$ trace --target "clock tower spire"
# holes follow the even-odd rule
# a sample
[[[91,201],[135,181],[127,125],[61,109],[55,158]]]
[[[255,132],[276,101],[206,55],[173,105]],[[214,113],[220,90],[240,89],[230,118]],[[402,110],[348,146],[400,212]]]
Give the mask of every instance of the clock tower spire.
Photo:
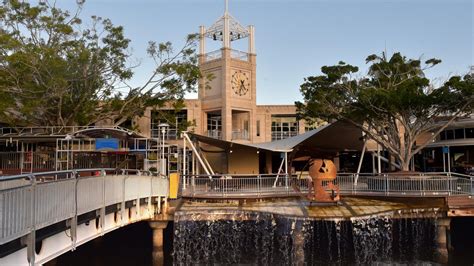
[[[200,27],[200,49],[199,62],[202,73],[206,76],[213,76],[208,80],[202,79],[199,88],[199,97],[201,101],[202,117],[204,122],[201,129],[207,136],[228,140],[246,142],[251,142],[255,134],[256,96],[256,59],[254,39],[254,26],[243,27],[229,12],[228,0],[225,0],[225,10],[223,15],[207,29],[203,26]],[[207,52],[205,45],[207,40],[222,42],[222,47],[218,50]],[[239,51],[232,48],[232,42],[241,42],[248,37],[248,46],[247,51]]]

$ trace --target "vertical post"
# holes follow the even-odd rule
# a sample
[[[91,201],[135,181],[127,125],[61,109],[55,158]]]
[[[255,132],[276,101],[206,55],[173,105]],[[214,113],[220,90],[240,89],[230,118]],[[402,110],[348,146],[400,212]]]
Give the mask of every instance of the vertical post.
[[[205,55],[205,28],[204,26],[200,26],[200,55],[203,56]]]
[[[380,151],[380,146],[377,142],[377,158],[378,170],[378,174],[382,173],[381,172],[381,159],[380,155],[381,157],[380,153],[381,149]]]
[[[249,35],[248,52],[249,54],[253,54],[257,53],[255,51],[255,30],[254,26],[250,25],[252,26],[248,26]]]
[[[444,150],[442,151],[443,157],[443,172],[447,173],[446,172],[446,162]]]
[[[375,155],[372,151],[371,156],[372,154],[372,173],[375,174],[376,172],[375,156]]]
[[[451,171],[451,162],[450,158],[451,160],[450,153],[450,149],[448,145],[447,161],[448,169],[449,174]]]
[[[186,141],[183,137],[183,164],[182,171],[183,179],[182,177],[183,186],[183,190],[187,189],[186,188],[186,175],[187,171],[186,160]]]
[[[70,223],[70,230],[71,246],[71,250],[75,250],[76,246],[77,236],[77,215],[78,207],[77,209],[78,204],[77,201],[78,175],[76,171],[72,171],[72,178],[76,179],[75,180],[74,191],[74,216],[71,218]]]
[[[149,222],[149,224],[153,231],[153,242],[152,261],[152,265],[154,266],[158,266],[164,265],[163,239],[163,230],[167,227],[168,223],[169,222],[163,222],[151,221],[153,222]]]
[[[285,165],[285,186],[288,193],[288,177],[289,179],[288,172],[288,158],[286,150],[285,153],[284,157]]]
[[[106,174],[105,170],[102,170],[101,172],[102,186],[102,205],[100,211],[100,220],[101,228],[100,232],[102,237],[104,233],[105,222],[106,208],[105,210],[106,205],[105,198],[105,178]]]
[[[229,20],[229,15],[227,9],[226,10],[224,16],[224,21],[223,38],[223,48],[230,48],[230,29],[229,31],[230,25]]]
[[[31,189],[30,194],[31,192],[30,209],[30,232],[27,237],[27,255],[28,261],[31,266],[35,265],[35,249],[36,239],[35,218],[35,213],[36,207],[35,209],[36,201],[36,180],[34,175],[30,175],[31,186],[30,184]]]
[[[437,246],[438,258],[440,263],[447,263],[448,261],[448,257],[449,251],[451,248],[450,224],[451,221],[450,218],[442,218],[437,220],[437,239],[436,237]]]

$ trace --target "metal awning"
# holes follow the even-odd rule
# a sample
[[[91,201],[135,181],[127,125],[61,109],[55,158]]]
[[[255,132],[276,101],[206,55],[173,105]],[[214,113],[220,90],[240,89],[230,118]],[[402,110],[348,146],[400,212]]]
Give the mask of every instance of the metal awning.
[[[458,146],[474,146],[474,139],[458,139],[456,140],[446,140],[434,142],[427,145],[426,148],[435,148],[447,146],[453,147]]]
[[[339,151],[356,150],[361,150],[363,146],[362,131],[358,128],[346,122],[338,121],[307,132],[303,134],[292,137],[286,139],[262,143],[241,143],[216,139],[192,133],[189,133],[194,139],[207,144],[224,149],[228,149],[240,146],[275,152],[291,152],[297,150],[302,152],[304,151],[311,154],[318,153],[335,153]]]
[[[80,136],[92,138],[101,138],[110,137],[119,139],[142,138],[147,138],[133,131],[124,128],[118,127],[111,127],[109,128],[105,127],[103,128],[89,128],[77,131],[72,134],[75,136]]]

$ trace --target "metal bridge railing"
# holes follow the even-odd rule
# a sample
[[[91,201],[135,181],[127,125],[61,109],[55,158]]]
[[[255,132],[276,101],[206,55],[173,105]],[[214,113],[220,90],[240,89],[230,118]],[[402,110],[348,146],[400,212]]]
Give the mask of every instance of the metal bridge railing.
[[[168,180],[161,177],[151,176],[149,172],[141,172],[137,170],[122,170],[118,172],[113,169],[83,169],[79,170],[48,172],[0,177],[0,245],[29,234],[33,234],[37,230],[62,221],[70,219],[77,222],[77,216],[95,210],[101,210],[101,217],[105,216],[105,207],[120,203],[125,207],[125,202],[136,199],[139,205],[139,198],[164,197],[168,196]]]
[[[365,195],[388,196],[411,196],[415,197],[432,196],[469,195],[474,195],[474,179],[473,177],[447,173],[432,173],[405,175],[384,174],[380,175],[366,174],[349,174],[341,173],[336,177],[335,184],[339,185],[341,195]],[[187,175],[182,177],[182,195],[185,197],[214,197],[221,198],[232,197],[246,197],[283,196],[300,195],[307,192],[309,184],[308,178],[300,178],[296,176],[275,175]]]

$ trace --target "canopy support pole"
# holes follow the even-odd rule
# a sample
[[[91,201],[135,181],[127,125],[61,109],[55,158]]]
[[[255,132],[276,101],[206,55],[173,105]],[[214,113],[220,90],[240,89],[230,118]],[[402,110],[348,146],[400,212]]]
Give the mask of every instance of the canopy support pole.
[[[208,171],[207,167],[203,161],[200,155],[197,151],[194,145],[190,139],[186,132],[183,132],[183,135],[184,137],[188,142],[189,143],[192,150],[194,154],[203,168],[206,173],[209,177],[211,180],[212,178],[212,177],[209,170]]]

